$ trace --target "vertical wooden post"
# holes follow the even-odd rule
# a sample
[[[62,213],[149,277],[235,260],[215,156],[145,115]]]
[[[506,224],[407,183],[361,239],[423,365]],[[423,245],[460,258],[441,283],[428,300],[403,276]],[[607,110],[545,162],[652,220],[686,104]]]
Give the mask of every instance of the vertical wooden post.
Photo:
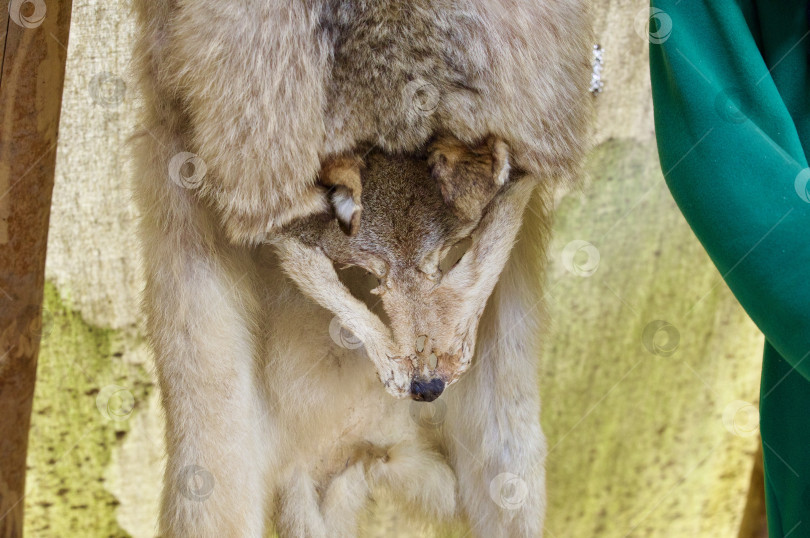
[[[57,134],[64,77],[72,0],[3,0],[0,15],[0,55],[3,59],[0,74],[0,538],[22,537],[27,445],[42,321],[42,306],[47,237],[55,164]]]

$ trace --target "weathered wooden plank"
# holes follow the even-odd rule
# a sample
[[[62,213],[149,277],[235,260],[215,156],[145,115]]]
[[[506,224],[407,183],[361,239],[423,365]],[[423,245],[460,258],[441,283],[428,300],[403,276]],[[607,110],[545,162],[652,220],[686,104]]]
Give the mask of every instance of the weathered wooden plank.
[[[71,7],[71,0],[12,0],[3,4],[5,26],[0,77],[0,537],[20,537],[22,532],[27,444],[42,319],[41,311],[48,226],[56,153],[56,145]]]

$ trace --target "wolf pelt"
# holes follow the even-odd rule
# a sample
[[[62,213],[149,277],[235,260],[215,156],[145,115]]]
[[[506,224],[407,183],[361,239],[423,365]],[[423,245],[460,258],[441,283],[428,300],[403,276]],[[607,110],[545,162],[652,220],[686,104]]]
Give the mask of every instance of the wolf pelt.
[[[545,443],[540,427],[537,382],[543,265],[551,220],[550,202],[555,185],[572,180],[583,151],[588,112],[590,33],[582,0],[537,1],[531,0],[402,1],[250,0],[228,3],[205,0],[134,1],[141,33],[134,53],[144,106],[141,130],[135,138],[138,170],[135,181],[146,274],[144,305],[166,415],[168,456],[159,526],[162,537],[263,537],[271,519],[283,537],[354,536],[357,514],[376,487],[390,487],[408,504],[436,518],[462,517],[478,536],[541,536],[545,509],[544,469]],[[473,368],[442,396],[444,417],[439,427],[413,418],[413,402],[389,397],[360,351],[336,347],[327,331],[332,316],[287,279],[274,250],[264,244],[290,222],[328,209],[327,191],[317,182],[322,163],[331,156],[351,153],[366,143],[392,154],[420,151],[436,133],[449,133],[470,146],[495,135],[509,146],[513,166],[536,184],[515,245],[480,320]],[[194,155],[194,183],[177,181],[170,164],[183,152]],[[500,490],[505,480],[521,500]]]

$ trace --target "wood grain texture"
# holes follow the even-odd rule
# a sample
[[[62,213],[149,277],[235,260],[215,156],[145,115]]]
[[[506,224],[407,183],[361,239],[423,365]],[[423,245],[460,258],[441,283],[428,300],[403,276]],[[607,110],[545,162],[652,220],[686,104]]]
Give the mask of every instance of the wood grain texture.
[[[0,77],[0,441],[0,537],[22,536],[26,458],[29,427],[42,322],[41,309],[43,294],[46,245],[56,152],[56,146],[70,17],[71,1],[32,2],[4,2],[3,10],[5,26]]]

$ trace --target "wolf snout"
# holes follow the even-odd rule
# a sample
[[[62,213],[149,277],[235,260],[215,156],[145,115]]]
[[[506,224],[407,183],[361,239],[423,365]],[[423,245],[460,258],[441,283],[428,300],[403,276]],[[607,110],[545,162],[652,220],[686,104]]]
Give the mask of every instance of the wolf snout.
[[[427,378],[415,377],[412,382],[410,389],[412,400],[419,401],[431,402],[437,399],[442,393],[445,387],[445,382],[439,378],[425,379]]]

